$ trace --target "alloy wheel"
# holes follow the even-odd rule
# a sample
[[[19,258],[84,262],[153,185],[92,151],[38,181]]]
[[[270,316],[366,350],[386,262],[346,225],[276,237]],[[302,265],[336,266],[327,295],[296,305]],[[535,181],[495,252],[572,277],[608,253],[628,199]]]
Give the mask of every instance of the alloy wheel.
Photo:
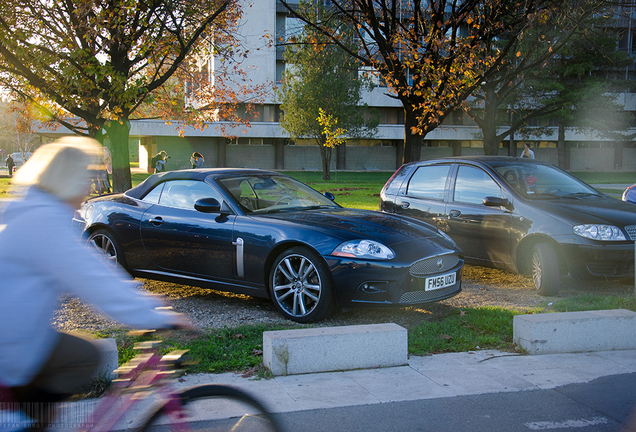
[[[117,251],[116,247],[113,241],[107,234],[100,232],[96,232],[89,237],[88,241],[101,255],[106,260],[108,264],[114,267],[118,267]]]
[[[276,267],[273,276],[273,291],[276,301],[285,312],[294,317],[302,317],[308,315],[315,310],[320,301],[322,289],[322,284],[319,272],[316,267],[309,258],[299,254],[292,254],[283,258]]]

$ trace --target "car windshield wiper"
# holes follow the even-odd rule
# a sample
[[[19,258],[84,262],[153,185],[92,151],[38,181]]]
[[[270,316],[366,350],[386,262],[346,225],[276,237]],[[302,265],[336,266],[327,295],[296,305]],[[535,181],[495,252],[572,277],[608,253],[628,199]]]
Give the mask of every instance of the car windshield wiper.
[[[321,205],[315,205],[313,206],[301,206],[283,207],[272,209],[265,209],[255,210],[249,213],[252,214],[265,214],[281,212],[300,211],[319,209],[332,208],[337,208],[337,206]]]
[[[312,206],[302,207],[302,210],[307,210],[322,209],[333,208],[337,208],[337,206],[329,205],[316,205]]]
[[[576,193],[572,193],[564,195],[564,197],[569,198],[575,198],[592,197],[590,196],[597,197],[601,197],[602,195],[597,193],[589,192],[574,192]]]
[[[529,194],[526,196],[531,197],[536,199],[549,198],[554,198],[559,199],[563,198],[559,195],[550,193],[536,193],[534,194]]]

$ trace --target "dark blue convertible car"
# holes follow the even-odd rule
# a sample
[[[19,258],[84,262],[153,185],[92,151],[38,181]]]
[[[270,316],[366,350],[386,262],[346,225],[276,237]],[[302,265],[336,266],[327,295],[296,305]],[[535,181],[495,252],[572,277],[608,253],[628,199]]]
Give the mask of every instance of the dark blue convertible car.
[[[262,170],[221,168],[175,171],[156,174],[123,194],[112,194],[87,200],[77,212],[74,221],[86,234],[89,240],[116,265],[121,265],[134,276],[162,280],[262,297],[271,298],[282,315],[298,323],[324,319],[332,309],[362,305],[387,306],[405,306],[441,300],[460,293],[463,256],[452,240],[438,229],[417,220],[377,212],[343,208],[334,202],[331,193],[323,195],[286,175]]]

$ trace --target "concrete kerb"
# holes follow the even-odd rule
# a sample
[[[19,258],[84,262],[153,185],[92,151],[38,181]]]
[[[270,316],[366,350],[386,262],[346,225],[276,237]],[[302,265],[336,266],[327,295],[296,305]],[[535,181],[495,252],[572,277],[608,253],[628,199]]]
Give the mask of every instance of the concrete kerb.
[[[103,339],[95,339],[91,341],[99,350],[101,355],[101,363],[95,375],[96,378],[104,378],[113,379],[117,378],[117,374],[114,372],[118,367],[118,350],[116,340],[113,338],[105,338]]]
[[[378,324],[263,332],[263,363],[276,376],[401,366],[408,364],[408,335],[406,329],[394,323]],[[514,316],[513,327],[513,341],[532,355],[623,350],[636,350],[636,312],[619,309],[611,310],[522,315]],[[94,340],[103,354],[103,363],[97,376],[110,375],[117,367],[117,345],[114,339]]]
[[[636,350],[636,312],[622,309],[615,310],[604,310],[527,315],[518,315],[514,317],[513,326],[513,341],[530,354],[547,354],[623,350]]]
[[[408,365],[408,335],[406,329],[395,323],[379,324],[273,331],[263,332],[263,363],[275,375],[289,375],[397,366]]]
[[[327,328],[302,329],[268,332],[263,333],[263,363],[275,375],[288,375],[370,368],[398,366],[408,363],[408,339],[407,330],[393,323]],[[545,354],[591,352],[636,349],[636,312],[621,309],[611,310],[522,315],[515,316],[513,323],[513,341],[530,354]]]

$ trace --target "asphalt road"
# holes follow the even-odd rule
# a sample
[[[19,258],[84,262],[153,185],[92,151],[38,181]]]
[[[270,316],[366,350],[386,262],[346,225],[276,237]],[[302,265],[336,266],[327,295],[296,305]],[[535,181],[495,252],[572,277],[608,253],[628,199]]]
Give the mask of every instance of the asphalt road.
[[[636,432],[636,373],[608,376],[583,384],[572,384],[549,390],[538,390],[423,400],[294,412],[276,415],[284,431],[307,432],[363,431],[368,432],[414,431],[455,432],[522,432],[546,430],[555,431]],[[214,421],[190,423],[189,429],[199,431],[214,431],[217,425]],[[158,431],[170,430],[166,427],[159,427],[151,430]]]

